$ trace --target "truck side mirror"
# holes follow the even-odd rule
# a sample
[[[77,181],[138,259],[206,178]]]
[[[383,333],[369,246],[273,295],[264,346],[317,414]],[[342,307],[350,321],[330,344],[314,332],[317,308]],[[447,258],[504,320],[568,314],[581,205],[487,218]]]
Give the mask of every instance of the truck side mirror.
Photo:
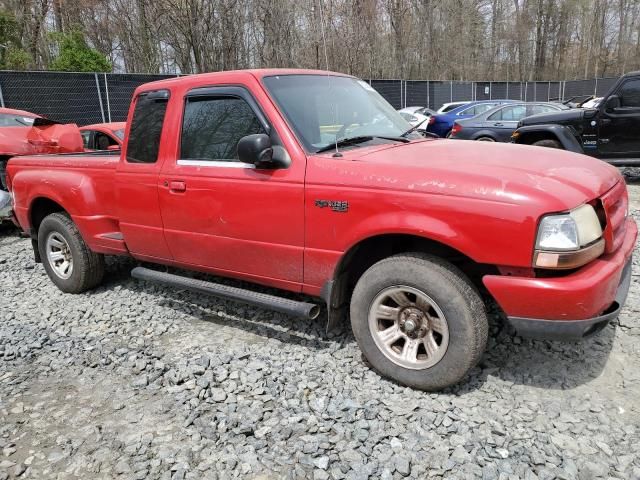
[[[241,162],[257,165],[270,162],[273,155],[273,151],[270,139],[266,134],[252,134],[241,138],[238,143],[237,147],[238,157]]]
[[[621,104],[620,97],[616,95],[612,95],[607,98],[605,105],[605,110],[608,111],[612,111],[618,108],[620,108]]]
[[[268,135],[264,134],[252,134],[241,138],[238,143],[237,147],[238,159],[242,162],[252,164],[257,168],[268,169],[287,168],[288,163],[282,155],[274,155],[274,148]]]

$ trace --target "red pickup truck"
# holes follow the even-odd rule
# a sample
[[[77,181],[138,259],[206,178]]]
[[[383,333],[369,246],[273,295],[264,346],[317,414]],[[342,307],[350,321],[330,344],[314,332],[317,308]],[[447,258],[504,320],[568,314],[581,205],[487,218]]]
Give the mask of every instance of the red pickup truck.
[[[615,167],[579,154],[524,146],[430,139],[419,136],[366,82],[342,74],[302,70],[254,70],[197,75],[144,84],[135,91],[121,153],[19,157],[9,161],[8,178],[18,222],[31,236],[37,261],[42,261],[51,280],[64,292],[80,293],[102,282],[105,255],[130,255],[138,260],[227,276],[324,299],[331,324],[348,311],[357,342],[371,365],[384,376],[413,387],[435,391],[460,381],[481,357],[488,337],[486,302],[495,302],[521,335],[551,338],[579,338],[596,332],[619,314],[630,284],[630,259],[638,232],[629,216],[626,185]],[[132,271],[134,277],[234,299],[309,318],[319,315],[315,304],[139,267]]]

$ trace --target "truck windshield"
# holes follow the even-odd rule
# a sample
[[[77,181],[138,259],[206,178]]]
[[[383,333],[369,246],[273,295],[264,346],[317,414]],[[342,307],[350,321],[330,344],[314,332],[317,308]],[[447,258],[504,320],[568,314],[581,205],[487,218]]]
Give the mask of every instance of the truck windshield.
[[[266,77],[263,80],[267,89],[283,113],[286,119],[308,151],[317,152],[341,139],[368,136],[375,137],[384,136],[389,137],[400,136],[412,126],[402,116],[367,83],[355,78],[324,75],[283,75]]]

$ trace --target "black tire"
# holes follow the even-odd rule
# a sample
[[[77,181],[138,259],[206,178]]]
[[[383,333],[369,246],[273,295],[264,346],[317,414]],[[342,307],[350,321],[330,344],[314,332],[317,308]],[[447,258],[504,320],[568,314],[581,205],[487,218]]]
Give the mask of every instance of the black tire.
[[[483,136],[476,138],[476,141],[492,142],[496,142],[497,141],[493,138],[488,136]]]
[[[386,258],[373,265],[360,278],[353,292],[350,309],[352,329],[361,350],[373,368],[383,376],[394,380],[401,384],[423,390],[434,391],[459,383],[479,361],[485,349],[488,335],[488,321],[484,305],[477,291],[463,273],[450,263],[434,256],[422,253],[407,253]],[[390,287],[397,285],[403,285],[419,290],[433,299],[445,316],[448,327],[448,345],[443,357],[433,366],[417,370],[403,367],[392,361],[377,345],[369,324],[369,312],[376,297]]]
[[[532,145],[535,146],[545,147],[550,148],[561,149],[563,148],[560,142],[556,140],[552,139],[543,139],[545,140],[540,140],[533,143]]]
[[[45,269],[52,282],[62,291],[66,293],[80,293],[93,288],[100,284],[104,275],[104,256],[93,252],[88,248],[75,224],[66,213],[53,213],[44,218],[40,225],[38,232],[38,249]],[[47,240],[52,233],[56,233],[64,238],[68,246],[68,251],[72,259],[73,268],[68,278],[63,278],[57,274],[52,263],[47,254]]]

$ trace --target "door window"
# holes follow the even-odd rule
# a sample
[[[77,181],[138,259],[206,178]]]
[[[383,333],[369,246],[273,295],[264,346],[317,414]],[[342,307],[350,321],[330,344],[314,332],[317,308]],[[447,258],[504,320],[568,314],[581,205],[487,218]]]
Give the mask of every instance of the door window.
[[[492,108],[498,104],[492,103],[488,103],[486,104],[478,104],[474,106],[468,108],[458,113],[458,115],[478,115],[487,111]]]
[[[23,115],[5,114],[0,114],[0,127],[11,126],[11,127],[16,126],[32,126],[34,122],[35,118],[22,116]]]
[[[262,134],[266,133],[259,120],[247,102],[240,97],[193,97],[187,99],[184,112],[181,140],[181,159],[221,161],[238,161],[237,144],[242,137],[253,134]]]
[[[516,106],[511,106],[505,107],[501,109],[489,116],[488,120],[493,121],[518,121],[526,116],[526,107],[523,105],[518,105]]]
[[[559,110],[555,107],[547,105],[533,105],[528,108],[527,115],[528,116],[536,115],[555,111]]]
[[[130,130],[127,147],[127,161],[133,163],[155,163],[157,160],[163,123],[167,106],[168,90],[140,94],[137,98]]]
[[[622,87],[620,93],[621,107],[631,107],[640,108],[640,79],[636,79],[625,82]]]

